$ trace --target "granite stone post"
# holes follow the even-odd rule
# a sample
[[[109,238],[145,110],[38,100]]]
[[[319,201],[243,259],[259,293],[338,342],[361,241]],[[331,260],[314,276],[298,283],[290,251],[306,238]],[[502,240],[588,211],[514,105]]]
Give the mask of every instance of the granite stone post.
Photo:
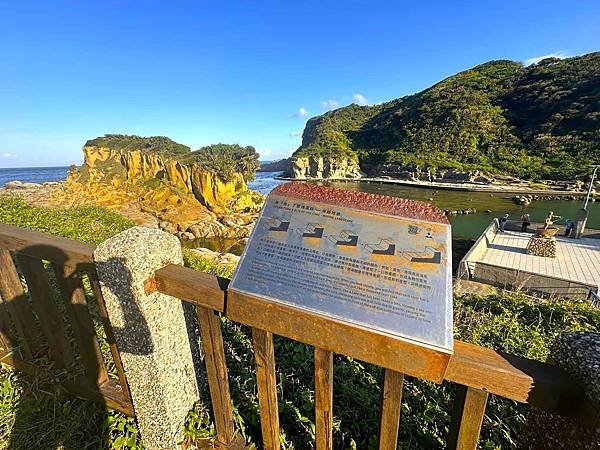
[[[597,419],[597,413],[600,407],[600,333],[586,333],[581,332],[561,334],[553,346],[548,360],[562,368],[573,380],[581,385],[585,391],[585,395],[590,402],[592,411],[584,415],[588,423],[584,423],[580,420],[553,414],[535,409],[530,412],[527,426],[525,430],[519,447],[529,449],[567,450],[576,449],[600,449],[600,425]],[[574,399],[573,410],[577,406]]]
[[[181,245],[177,238],[163,231],[142,227],[135,227],[124,231],[99,245],[93,254],[104,299],[130,389],[135,413],[144,447],[151,450],[176,448],[182,438],[183,422],[188,412],[199,398],[198,387],[193,362],[192,353],[181,300],[156,292],[146,295],[143,283],[166,264],[183,264]]]

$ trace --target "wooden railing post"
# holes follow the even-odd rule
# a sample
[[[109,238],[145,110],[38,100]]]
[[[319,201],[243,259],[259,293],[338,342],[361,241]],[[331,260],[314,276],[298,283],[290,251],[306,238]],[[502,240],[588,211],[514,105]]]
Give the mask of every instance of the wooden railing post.
[[[278,404],[276,386],[275,361],[274,353],[273,334],[270,332],[255,328],[252,329],[254,351],[256,367],[257,385],[259,401],[260,418],[263,441],[263,448],[266,450],[280,450]]]
[[[69,369],[73,363],[73,358],[72,349],[67,337],[65,326],[60,311],[51,294],[50,286],[47,272],[41,260],[24,255],[18,255],[17,259],[26,281],[34,310],[38,316],[40,325],[46,337],[50,356],[58,368]]]
[[[315,348],[314,353],[315,398],[316,434],[316,446],[317,450],[333,450],[333,353],[319,348]]]
[[[458,385],[456,395],[447,445],[447,449],[466,450],[473,450],[477,448],[478,441],[487,403],[488,393],[478,389],[467,387],[462,385]]]
[[[59,288],[62,293],[64,302],[70,318],[73,331],[85,370],[86,376],[92,384],[100,386],[108,380],[108,374],[92,319],[90,315],[82,284],[75,267],[65,265],[53,264],[54,271]]]
[[[385,369],[383,383],[380,428],[379,450],[396,450],[397,444],[401,406],[403,382],[404,378],[403,374],[389,369]]]
[[[200,330],[211,399],[219,443],[226,448],[233,442],[235,429],[234,431],[233,409],[228,380],[228,374],[225,357],[221,327],[219,316],[214,311],[200,307],[195,307]]]
[[[131,395],[128,384],[120,354],[118,350],[114,334],[108,315],[105,302],[102,294],[100,284],[96,273],[89,274],[90,283],[95,296],[99,311],[101,320],[103,324],[106,336],[117,373],[121,390],[125,400],[130,403],[132,402]]]
[[[12,257],[9,251],[4,249],[0,249],[0,296],[2,307],[0,312],[3,316],[10,315],[18,335],[21,347],[23,351],[23,356],[30,358],[37,355],[41,349],[40,337],[36,321],[21,282],[19,275],[13,262]],[[9,327],[7,317],[3,317],[3,328],[8,327],[2,331],[3,340],[11,340],[7,332]],[[16,342],[6,342],[6,346],[16,346]]]

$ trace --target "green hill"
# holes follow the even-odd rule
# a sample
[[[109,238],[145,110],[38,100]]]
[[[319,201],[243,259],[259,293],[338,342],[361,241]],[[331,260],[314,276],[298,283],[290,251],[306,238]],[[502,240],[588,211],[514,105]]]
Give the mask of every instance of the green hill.
[[[550,58],[528,67],[513,61],[492,61],[454,75],[419,93],[374,106],[360,106],[353,104],[310,119],[304,129],[302,146],[294,153],[294,157],[302,156],[347,157],[358,158],[362,169],[375,175],[383,164],[416,165],[441,169],[481,170],[491,173],[511,175],[526,179],[571,178],[588,173],[590,164],[600,162],[600,52],[561,60]]]

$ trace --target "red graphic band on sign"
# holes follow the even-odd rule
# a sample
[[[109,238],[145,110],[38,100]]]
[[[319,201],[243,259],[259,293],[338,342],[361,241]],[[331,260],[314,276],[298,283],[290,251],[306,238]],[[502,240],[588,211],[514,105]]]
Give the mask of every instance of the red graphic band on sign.
[[[279,186],[272,190],[274,194],[338,206],[351,208],[388,215],[392,215],[445,224],[449,223],[443,211],[428,203],[424,202],[361,192],[357,192],[301,182],[291,182]]]

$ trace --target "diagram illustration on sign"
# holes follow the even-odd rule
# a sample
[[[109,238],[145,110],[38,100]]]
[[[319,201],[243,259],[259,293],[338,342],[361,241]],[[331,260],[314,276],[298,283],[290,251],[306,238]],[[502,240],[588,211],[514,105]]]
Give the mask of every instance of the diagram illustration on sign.
[[[335,236],[330,236],[327,238],[337,246],[356,247],[358,244],[358,235],[354,235],[348,230],[344,230]]]
[[[372,244],[363,244],[364,247],[374,255],[394,255],[396,247],[390,240],[386,239],[381,239],[378,243]]]
[[[230,289],[312,311],[385,332],[447,352],[452,350],[451,253],[450,225],[442,212],[427,203],[340,190],[302,183],[290,183],[279,186],[268,197],[230,285]]]
[[[305,228],[296,230],[302,237],[307,238],[317,238],[319,239],[323,237],[324,230],[323,226],[317,223],[308,223]]]

